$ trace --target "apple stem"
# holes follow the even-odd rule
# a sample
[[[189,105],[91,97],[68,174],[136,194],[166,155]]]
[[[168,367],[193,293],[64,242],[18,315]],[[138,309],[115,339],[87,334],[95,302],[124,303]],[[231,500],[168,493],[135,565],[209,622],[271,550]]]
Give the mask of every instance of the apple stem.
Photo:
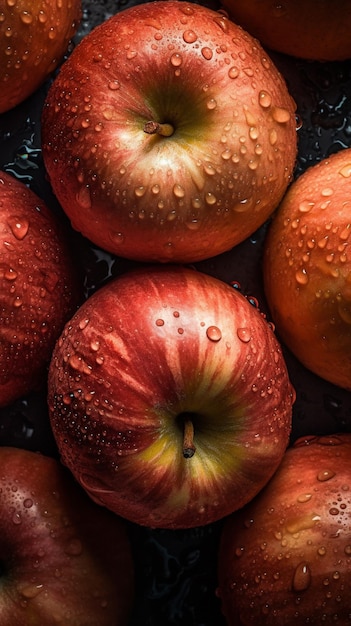
[[[143,129],[145,133],[150,134],[157,134],[166,137],[170,137],[174,132],[174,128],[171,124],[167,123],[160,123],[153,121],[149,121],[144,124]]]
[[[183,448],[183,454],[184,458],[191,458],[195,454],[196,448],[194,444],[194,427],[192,419],[187,418],[184,422]]]

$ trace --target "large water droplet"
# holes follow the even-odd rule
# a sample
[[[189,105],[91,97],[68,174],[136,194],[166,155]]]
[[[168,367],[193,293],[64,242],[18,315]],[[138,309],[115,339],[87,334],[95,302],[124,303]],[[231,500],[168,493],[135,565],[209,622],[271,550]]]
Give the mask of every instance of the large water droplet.
[[[222,333],[220,329],[216,326],[212,325],[214,326],[209,326],[206,331],[207,338],[214,342],[216,342],[220,341],[222,337]]]
[[[14,218],[9,219],[8,224],[14,236],[19,240],[23,240],[26,235],[27,235],[29,228],[29,221],[24,218],[18,218],[14,217]]]
[[[307,590],[311,583],[311,571],[309,565],[305,562],[301,562],[296,568],[293,577],[292,585],[294,591],[299,592]]]

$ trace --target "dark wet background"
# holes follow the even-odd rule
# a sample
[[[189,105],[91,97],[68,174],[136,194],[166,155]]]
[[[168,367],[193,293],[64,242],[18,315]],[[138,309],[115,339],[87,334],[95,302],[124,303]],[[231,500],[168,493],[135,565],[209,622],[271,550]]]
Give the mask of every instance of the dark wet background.
[[[216,582],[216,553],[221,526],[220,522],[206,527],[184,531],[154,531],[129,525],[134,549],[137,574],[137,595],[134,614],[130,626],[224,626],[215,594]],[[295,176],[324,157],[351,145],[351,61],[330,63],[306,62],[271,53],[272,58],[281,71],[296,102],[302,127],[299,131],[299,152]],[[23,104],[0,116],[0,168],[7,171],[27,184],[56,212],[64,217],[52,194],[44,173],[40,147],[40,116],[43,103],[50,81]],[[286,356],[291,378],[297,393],[297,399],[294,407],[292,439],[308,434],[328,434],[343,431],[351,432],[351,394],[323,381],[307,371],[286,351]],[[46,406],[46,388],[43,380],[43,388],[0,411],[0,445],[12,445],[56,455],[56,448],[50,430]],[[257,233],[228,253],[196,264],[197,268],[228,282],[237,281],[243,293],[257,299],[261,310],[269,316],[262,291],[261,268],[261,254],[265,231],[263,226]],[[117,275],[131,267],[133,263],[115,257],[93,246],[79,235],[73,234],[77,263],[81,268],[86,297],[112,276]],[[137,3],[96,0],[83,0],[83,18],[76,41],[86,34],[96,25],[118,11]],[[209,2],[207,6],[217,7]]]

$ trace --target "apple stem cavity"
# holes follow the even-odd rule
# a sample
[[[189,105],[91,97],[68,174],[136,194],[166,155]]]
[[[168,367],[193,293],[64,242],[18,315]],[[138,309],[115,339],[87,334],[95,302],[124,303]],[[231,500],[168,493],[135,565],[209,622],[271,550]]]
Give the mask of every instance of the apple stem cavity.
[[[152,135],[156,134],[165,137],[170,137],[174,132],[174,128],[171,124],[167,123],[160,123],[153,121],[149,121],[144,124],[143,129],[145,133]]]
[[[194,425],[192,419],[187,416],[184,420],[183,443],[183,455],[185,459],[191,458],[195,454],[196,448],[194,444]]]

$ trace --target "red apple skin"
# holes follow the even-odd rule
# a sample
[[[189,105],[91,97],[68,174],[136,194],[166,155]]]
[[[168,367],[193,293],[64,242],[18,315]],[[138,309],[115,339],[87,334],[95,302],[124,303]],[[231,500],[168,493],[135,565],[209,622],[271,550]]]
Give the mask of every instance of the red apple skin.
[[[13,2],[1,1],[0,14],[0,113],[10,110],[23,101],[35,91],[55,69],[62,60],[72,38],[76,32],[81,18],[81,0],[30,0],[17,0]]]
[[[52,427],[63,461],[94,500],[133,522],[150,527],[183,528],[199,526],[215,521],[247,502],[267,482],[280,462],[288,443],[294,394],[279,345],[269,324],[247,299],[226,283],[191,269],[174,266],[141,267],[121,276],[103,287],[87,300],[66,326],[56,346],[50,366],[48,400]],[[190,459],[183,456],[183,436],[185,416],[189,417],[194,427],[195,452]]]
[[[37,195],[22,183],[6,173],[0,171],[0,407],[6,406],[23,395],[42,385],[55,341],[60,334],[65,323],[76,309],[81,295],[81,289],[64,230],[53,215]]]
[[[0,451],[0,487],[1,491],[0,512],[0,549],[2,569],[0,599],[0,621],[2,626],[54,626],[63,624],[67,626],[127,626],[134,593],[134,574],[131,550],[124,522],[106,510],[94,504],[75,482],[69,472],[55,459],[33,452],[17,448],[3,447]]]
[[[217,255],[242,241],[263,224],[276,207],[291,179],[296,157],[296,130],[295,107],[284,80],[259,43],[220,13],[196,3],[172,1],[146,3],[121,11],[87,35],[64,64],[49,92],[42,115],[43,157],[54,192],[75,228],[97,245],[119,256],[147,262],[191,262]],[[151,120],[172,125],[174,132],[170,137],[146,133],[143,126]]]
[[[349,0],[291,0],[285,0],[281,2],[275,2],[271,0],[223,0],[223,5],[232,19],[243,26],[254,36],[258,38],[262,45],[270,49],[293,56],[307,59],[323,61],[341,61],[351,57],[351,41],[350,37],[351,23],[351,13]]]
[[[350,620],[351,556],[350,522],[351,514],[351,434],[345,434],[300,439],[286,453],[275,475],[257,497],[244,508],[227,519],[224,526],[219,550],[218,565],[219,596],[228,626],[244,626],[255,624],[268,626],[302,624],[348,625]]]
[[[351,389],[351,288],[350,215],[351,149],[347,148],[309,168],[293,183],[283,200],[273,220],[265,243],[264,260],[264,285],[267,299],[278,335],[304,365],[321,377],[343,388]]]

